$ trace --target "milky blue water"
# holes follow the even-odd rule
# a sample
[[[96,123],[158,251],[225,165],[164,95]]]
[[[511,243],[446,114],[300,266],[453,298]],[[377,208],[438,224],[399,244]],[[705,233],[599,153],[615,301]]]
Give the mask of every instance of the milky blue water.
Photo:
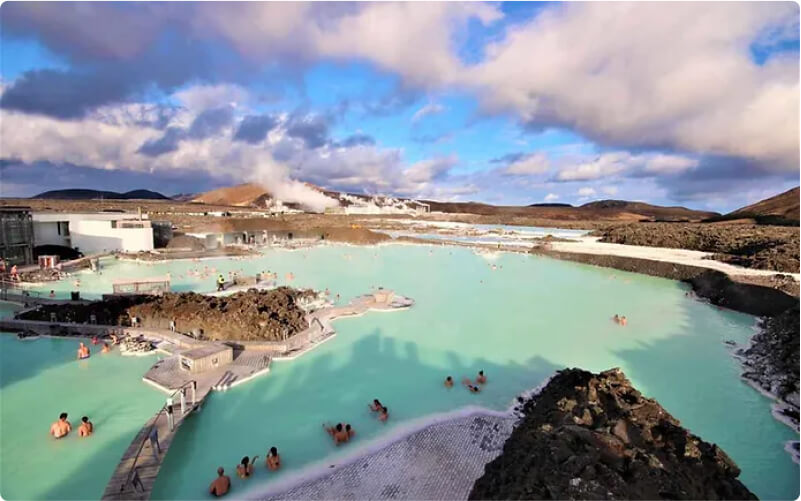
[[[287,271],[296,275],[291,285],[329,290],[346,300],[381,285],[417,300],[411,310],[336,320],[337,336],[296,361],[274,362],[269,374],[224,393],[211,394],[202,412],[189,418],[174,441],[152,496],[157,499],[203,499],[218,465],[231,472],[242,456],[260,455],[259,468],[251,480],[233,479],[233,491],[241,495],[255,494],[288,475],[322,464],[333,464],[369,445],[386,440],[413,422],[472,404],[503,411],[518,393],[535,386],[560,367],[580,367],[594,371],[620,366],[641,392],[656,399],[694,433],[721,446],[743,468],[741,478],[761,499],[797,498],[799,469],[783,450],[783,443],[797,436],[770,416],[768,400],[739,380],[740,370],[722,341],[745,342],[752,333],[754,317],[711,307],[685,296],[687,288],[678,282],[521,254],[504,254],[490,262],[468,249],[433,246],[389,245],[375,248],[334,246],[295,251],[272,251],[257,259],[203,261],[148,265],[106,262],[103,275],[81,274],[81,291],[86,297],[111,291],[110,278],[158,276],[170,271],[174,290],[214,290],[214,275],[201,279],[187,271],[209,267],[209,273],[278,271],[283,283]],[[349,421],[358,432],[355,441],[336,449],[320,426],[323,421]],[[483,369],[490,379],[486,389],[476,396],[459,387],[446,391],[440,383],[449,374],[458,381]],[[261,466],[268,447],[277,446],[285,464],[281,472],[269,473]],[[390,409],[390,421],[379,424],[365,406],[377,397]],[[616,313],[628,316],[629,325],[622,328],[609,320]],[[58,294],[65,294],[73,287],[70,282],[53,285]]]

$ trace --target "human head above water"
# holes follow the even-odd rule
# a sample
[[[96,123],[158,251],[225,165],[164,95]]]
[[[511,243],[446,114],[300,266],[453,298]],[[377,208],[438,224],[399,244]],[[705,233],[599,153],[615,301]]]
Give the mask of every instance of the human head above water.
[[[59,417],[59,419],[64,420],[66,420],[68,416],[69,415],[65,412],[62,412]]]
[[[276,455],[278,454],[277,450],[278,449],[274,446],[270,448],[270,453],[275,456]]]
[[[250,457],[246,456],[242,458],[241,463],[243,466],[247,466],[249,462],[249,458]]]
[[[82,422],[87,423],[89,419],[87,416],[84,416],[81,418]]]
[[[342,431],[343,426],[342,423],[338,423],[336,426],[336,430],[338,431]]]
[[[224,468],[220,466],[217,470],[218,475],[221,476],[224,474]]]

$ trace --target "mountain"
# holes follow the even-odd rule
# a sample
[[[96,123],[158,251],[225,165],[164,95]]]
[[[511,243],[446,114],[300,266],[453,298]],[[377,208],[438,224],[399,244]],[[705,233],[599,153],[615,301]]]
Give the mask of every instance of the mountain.
[[[536,203],[528,205],[528,207],[552,207],[550,208],[557,207],[574,207],[570,204],[564,203],[549,203],[545,202],[547,203]]]
[[[733,219],[742,219],[751,218],[756,219],[758,223],[767,224],[787,224],[798,225],[801,218],[801,211],[799,204],[800,189],[797,187],[790,190],[742,208],[736,210],[721,217],[720,220]]]
[[[598,211],[610,210],[645,216],[652,219],[667,221],[684,221],[699,220],[720,215],[714,212],[698,211],[679,206],[659,206],[636,201],[614,200],[599,200],[583,204],[580,208],[585,210]]]
[[[634,222],[642,220],[681,221],[697,221],[720,215],[713,212],[696,211],[682,207],[665,207],[647,204],[642,202],[633,202],[618,200],[604,200],[588,203],[578,207],[562,204],[535,204],[527,206],[497,206],[474,202],[441,202],[425,200],[430,206],[432,211],[451,213],[462,213],[504,217],[523,217],[570,221],[586,220],[627,221]]]
[[[128,200],[138,199],[147,200],[168,200],[169,198],[157,192],[149,190],[142,189],[121,193],[110,191],[87,189],[66,189],[62,190],[53,190],[41,193],[30,198],[39,199],[83,200],[101,199]]]
[[[249,207],[249,206],[264,207],[266,201],[270,199],[271,195],[262,186],[252,183],[248,183],[235,186],[221,188],[200,194],[193,198],[192,202],[214,205]]]

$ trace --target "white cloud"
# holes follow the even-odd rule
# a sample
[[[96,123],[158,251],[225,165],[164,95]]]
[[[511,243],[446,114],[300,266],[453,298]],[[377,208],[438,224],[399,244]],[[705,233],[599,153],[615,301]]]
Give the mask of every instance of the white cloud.
[[[642,177],[649,176],[660,176],[677,174],[698,166],[699,160],[679,155],[673,155],[658,153],[632,154],[625,151],[617,151],[602,154],[593,158],[587,158],[579,155],[567,156],[563,158],[561,168],[555,177],[557,181],[569,182],[574,181],[586,181],[613,177],[624,174],[634,174]]]
[[[541,174],[547,172],[550,166],[548,158],[544,153],[537,153],[535,154],[525,155],[509,164],[503,171],[504,174],[511,175],[532,175]]]
[[[442,113],[445,109],[442,105],[435,103],[429,103],[416,111],[412,117],[411,121],[415,123],[421,120],[427,116]]]
[[[231,84],[220,84],[218,85],[198,85],[176,92],[173,96],[186,107],[192,110],[201,110],[226,106],[235,106],[243,104],[247,101],[249,94],[247,90],[240,86]]]
[[[578,189],[577,194],[582,197],[590,197],[595,195],[596,194],[596,190],[590,187],[583,187],[583,188]]]
[[[550,193],[549,193],[545,196],[544,201],[547,202],[552,202],[557,200],[560,198],[558,194]]]
[[[612,196],[616,195],[618,192],[618,188],[615,186],[605,186],[601,188],[601,190],[604,194]]]

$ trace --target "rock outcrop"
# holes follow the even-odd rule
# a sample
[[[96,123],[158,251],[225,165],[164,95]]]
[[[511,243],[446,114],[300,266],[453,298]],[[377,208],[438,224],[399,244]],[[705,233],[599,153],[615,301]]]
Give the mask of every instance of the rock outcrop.
[[[253,289],[222,297],[216,297],[193,293],[168,293],[161,296],[121,296],[85,304],[46,305],[19,315],[21,319],[51,321],[51,314],[55,314],[55,320],[61,322],[90,323],[131,326],[131,317],[137,317],[140,328],[168,328],[171,320],[175,320],[178,332],[202,332],[203,339],[253,341],[278,341],[289,337],[307,328],[306,311],[300,306],[299,301],[316,297],[316,293],[311,290],[300,290],[287,287],[280,287],[267,291]]]
[[[595,232],[603,242],[658,247],[690,249],[714,253],[714,259],[745,267],[795,273],[799,273],[799,231],[797,227],[768,226],[745,224],[720,224],[639,223],[613,226]]]
[[[577,369],[566,369],[558,373],[535,398],[521,403],[518,410],[524,413],[521,421],[505,444],[502,454],[486,466],[484,475],[475,482],[469,499],[757,499],[737,478],[740,472],[735,463],[717,446],[706,442],[681,427],[680,423],[655,401],[644,397],[634,388],[618,368],[596,374]]]
[[[774,414],[777,418],[798,430],[799,426],[799,305],[797,304],[783,313],[763,320],[760,332],[754,335],[748,348],[738,350],[737,355],[742,361],[745,370],[743,377],[765,392],[775,397],[777,401],[774,407]]]

